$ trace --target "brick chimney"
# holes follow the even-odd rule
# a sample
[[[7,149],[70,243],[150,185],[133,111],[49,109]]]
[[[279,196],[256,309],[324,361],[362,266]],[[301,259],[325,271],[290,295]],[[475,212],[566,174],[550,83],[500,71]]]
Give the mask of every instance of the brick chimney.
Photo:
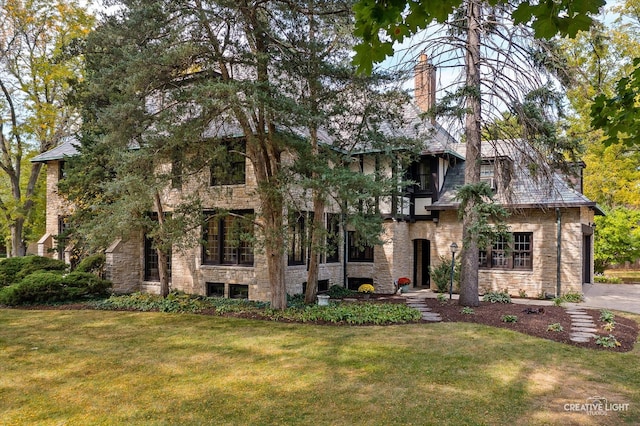
[[[430,63],[426,54],[422,53],[414,69],[415,76],[414,78],[415,102],[421,111],[425,112],[435,105],[436,97],[436,67]]]

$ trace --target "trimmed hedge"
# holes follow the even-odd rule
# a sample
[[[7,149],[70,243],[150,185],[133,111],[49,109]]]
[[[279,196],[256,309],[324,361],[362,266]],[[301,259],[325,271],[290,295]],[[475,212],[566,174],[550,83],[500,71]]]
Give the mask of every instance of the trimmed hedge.
[[[101,273],[103,269],[106,262],[106,258],[105,254],[99,253],[88,256],[81,260],[77,266],[74,271],[79,272]]]
[[[62,273],[66,271],[68,267],[63,261],[39,256],[26,256],[24,257],[16,257],[4,259],[0,261],[0,287],[8,286],[16,283],[31,274],[37,271],[58,271]]]
[[[0,304],[11,306],[30,304],[43,304],[70,301],[91,297],[106,295],[111,285],[110,281],[103,280],[91,273],[75,272],[65,275],[55,271],[38,271],[27,276],[18,283],[0,289]]]

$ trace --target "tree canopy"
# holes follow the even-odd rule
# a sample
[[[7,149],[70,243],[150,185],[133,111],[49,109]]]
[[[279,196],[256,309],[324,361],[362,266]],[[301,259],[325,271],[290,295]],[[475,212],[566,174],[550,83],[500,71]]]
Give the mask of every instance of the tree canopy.
[[[411,148],[412,142],[383,132],[381,122],[400,126],[406,95],[394,89],[389,79],[356,75],[348,59],[352,46],[352,16],[349,1],[165,1],[145,2],[122,0],[117,13],[107,17],[89,38],[86,53],[88,70],[86,84],[79,85],[75,96],[85,110],[81,156],[69,172],[70,197],[95,221],[83,220],[87,236],[96,237],[99,229],[124,236],[135,227],[143,227],[155,240],[160,259],[178,242],[171,232],[173,222],[201,224],[203,208],[211,208],[213,195],[225,199],[224,188],[212,188],[205,176],[219,164],[229,164],[229,140],[243,140],[243,150],[235,152],[249,161],[257,182],[256,196],[260,204],[254,224],[268,264],[272,308],[286,308],[284,273],[289,234],[287,212],[311,210],[307,191],[340,187],[350,217],[359,214],[351,205],[364,197],[373,197],[385,187],[377,175],[366,177],[371,183],[356,180],[362,175],[351,168],[351,154],[361,149],[376,150],[391,157],[397,148]],[[149,221],[147,211],[168,212],[163,224]],[[131,217],[125,225],[119,220],[124,214]],[[187,191],[175,180],[179,173]],[[73,185],[74,174],[83,182]],[[325,200],[335,205],[342,200]]]
[[[70,89],[70,82],[82,78],[82,60],[75,49],[93,26],[93,17],[74,0],[35,1],[5,0],[0,2],[0,168],[6,179],[10,190],[0,192],[0,210],[11,233],[11,256],[21,256],[25,254],[24,228],[26,221],[33,216],[33,210],[36,200],[38,181],[42,167],[41,163],[31,164],[25,163],[25,159],[53,148],[66,136],[70,135],[78,123],[76,112],[65,103],[65,98]]]

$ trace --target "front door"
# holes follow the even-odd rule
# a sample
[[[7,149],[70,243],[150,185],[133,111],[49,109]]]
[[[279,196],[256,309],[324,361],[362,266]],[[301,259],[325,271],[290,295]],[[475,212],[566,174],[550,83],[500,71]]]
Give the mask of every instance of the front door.
[[[414,242],[414,263],[413,280],[414,286],[430,288],[430,277],[429,273],[430,261],[430,240],[422,239],[416,239]]]

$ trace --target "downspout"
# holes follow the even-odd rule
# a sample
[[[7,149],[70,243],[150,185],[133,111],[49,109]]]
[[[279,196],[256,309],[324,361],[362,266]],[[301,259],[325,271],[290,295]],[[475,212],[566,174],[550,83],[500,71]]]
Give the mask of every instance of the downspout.
[[[562,252],[561,247],[562,238],[561,225],[561,215],[560,208],[556,208],[557,224],[557,272],[556,297],[561,297],[561,256]]]
[[[347,278],[347,268],[348,248],[348,244],[347,237],[348,235],[346,227],[346,214],[343,209],[342,218],[343,242],[343,287],[346,288],[348,287]],[[346,206],[343,208],[346,209]]]

